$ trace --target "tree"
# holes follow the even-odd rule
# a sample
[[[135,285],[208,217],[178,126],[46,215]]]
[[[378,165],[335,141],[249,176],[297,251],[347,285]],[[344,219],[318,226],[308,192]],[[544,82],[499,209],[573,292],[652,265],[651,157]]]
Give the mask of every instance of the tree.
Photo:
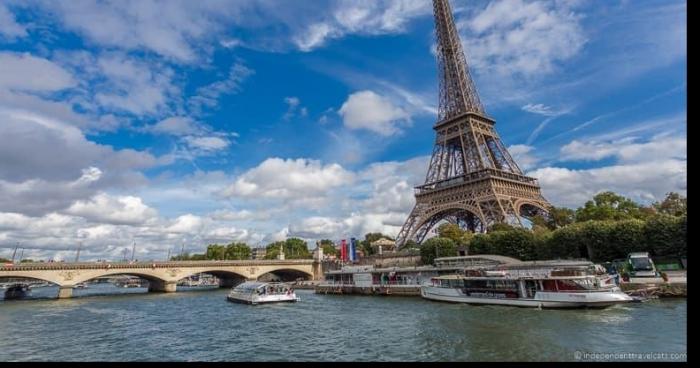
[[[323,251],[324,256],[325,255],[331,255],[336,256],[340,255],[338,250],[335,246],[335,243],[331,240],[325,239],[320,241],[320,245]]]
[[[8,260],[10,259],[0,257],[0,263],[10,263],[11,261],[12,260]]]
[[[687,216],[677,217],[669,215],[659,215],[646,222],[644,230],[644,238],[649,252],[656,256],[677,257],[687,257]]]
[[[576,221],[576,212],[572,209],[561,207],[551,207],[549,210],[549,218],[547,222],[548,227],[553,230],[572,224]]]
[[[284,249],[285,259],[308,259],[312,258],[310,251],[308,250],[307,243],[300,239],[296,238],[291,238],[284,241],[275,242],[270,244],[266,247],[266,252],[265,259],[277,259],[280,252],[281,247]]]
[[[430,239],[429,239],[422,243],[420,249],[421,259],[424,264],[433,264],[435,258],[458,256],[458,251],[457,246],[453,240],[448,238],[435,237]]]
[[[232,243],[227,245],[225,253],[225,259],[230,260],[245,260],[250,259],[251,255],[251,248],[246,244],[241,242],[239,243]]]
[[[438,227],[438,231],[439,237],[451,239],[456,245],[461,246],[467,246],[472,238],[474,234],[467,230],[464,230],[458,226],[460,225],[449,223],[444,223]]]
[[[640,205],[629,199],[613,192],[603,192],[594,196],[593,200],[589,201],[582,207],[576,210],[576,222],[584,222],[592,220],[597,221],[613,220],[616,221],[644,217]]]
[[[205,255],[207,260],[224,260],[226,256],[226,247],[222,245],[214,244],[210,244],[207,248]]]
[[[503,223],[495,223],[488,228],[489,233],[493,232],[504,231],[511,231],[515,229],[516,228],[511,225]]]
[[[679,217],[687,214],[687,198],[675,192],[672,192],[667,194],[666,198],[663,201],[654,203],[653,206],[659,213]]]

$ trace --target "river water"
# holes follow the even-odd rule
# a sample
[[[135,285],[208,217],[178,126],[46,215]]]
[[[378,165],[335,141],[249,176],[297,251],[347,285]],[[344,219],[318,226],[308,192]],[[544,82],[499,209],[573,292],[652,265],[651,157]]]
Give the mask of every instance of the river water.
[[[227,289],[188,291],[171,294],[144,293],[144,289],[119,290],[107,284],[74,291],[75,298],[66,300],[42,299],[57,296],[57,289],[50,287],[33,290],[31,300],[0,301],[0,361],[391,361],[574,361],[582,359],[667,360],[686,360],[687,344],[687,303],[685,299],[669,299],[617,306],[602,310],[544,310],[489,306],[473,306],[432,302],[417,298],[318,295],[306,290],[298,290],[299,303],[252,306],[231,303],[226,300]],[[650,353],[682,353],[683,355],[627,357],[604,355],[582,355],[586,353]],[[95,296],[104,293],[121,294]]]

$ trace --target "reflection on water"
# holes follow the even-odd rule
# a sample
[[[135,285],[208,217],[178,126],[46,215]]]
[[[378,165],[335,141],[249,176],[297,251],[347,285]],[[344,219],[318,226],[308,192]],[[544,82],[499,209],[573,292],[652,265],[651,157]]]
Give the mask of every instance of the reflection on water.
[[[603,310],[545,310],[435,303],[416,298],[317,295],[305,290],[296,291],[301,298],[300,303],[253,306],[230,303],[225,300],[227,290],[166,294],[148,293],[144,290],[124,289],[123,294],[95,297],[89,296],[114,291],[100,285],[86,289],[75,289],[84,297],[65,300],[36,300],[0,302],[0,360],[81,360],[254,361],[269,360],[292,361],[306,360],[457,361],[544,360],[573,361],[575,351],[598,352],[687,352],[686,334],[687,304],[685,300],[667,300],[613,307]],[[57,290],[40,289],[48,297],[55,298]]]

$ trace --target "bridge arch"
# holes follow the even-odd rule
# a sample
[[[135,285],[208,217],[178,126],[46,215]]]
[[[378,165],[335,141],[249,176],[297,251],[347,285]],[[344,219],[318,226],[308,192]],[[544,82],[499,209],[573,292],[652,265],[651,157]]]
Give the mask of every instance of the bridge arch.
[[[12,279],[29,279],[39,281],[43,281],[48,282],[57,286],[62,286],[59,280],[49,277],[41,277],[41,275],[29,273],[16,272],[10,275],[4,275],[0,274],[0,282],[6,282],[3,280]]]
[[[76,284],[93,280],[98,278],[110,276],[134,276],[142,278],[152,283],[156,283],[167,282],[168,280],[162,277],[157,273],[150,271],[145,270],[137,271],[118,269],[112,270],[102,270],[95,272],[89,272],[81,275],[73,279],[72,284]]]
[[[272,270],[268,270],[264,273],[259,274],[256,279],[262,281],[276,281],[289,282],[298,280],[300,278],[304,280],[311,280],[315,277],[313,273],[303,269],[289,267],[282,267]]]

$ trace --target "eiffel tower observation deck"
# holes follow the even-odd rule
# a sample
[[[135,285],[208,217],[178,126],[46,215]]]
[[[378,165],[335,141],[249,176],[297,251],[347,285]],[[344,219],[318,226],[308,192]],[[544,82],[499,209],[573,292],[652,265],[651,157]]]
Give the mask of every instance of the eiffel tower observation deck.
[[[421,243],[430,230],[443,221],[457,224],[461,227],[476,232],[485,232],[492,224],[505,223],[516,226],[525,226],[526,218],[538,215],[546,216],[551,206],[541,193],[538,181],[525,175],[506,149],[495,129],[496,121],[487,116],[470,73],[463,48],[456,27],[449,0],[433,0],[437,43],[437,58],[440,84],[438,121],[434,127],[436,140],[425,183],[415,189],[416,204],[398,236],[397,246],[403,247],[409,239]]]

